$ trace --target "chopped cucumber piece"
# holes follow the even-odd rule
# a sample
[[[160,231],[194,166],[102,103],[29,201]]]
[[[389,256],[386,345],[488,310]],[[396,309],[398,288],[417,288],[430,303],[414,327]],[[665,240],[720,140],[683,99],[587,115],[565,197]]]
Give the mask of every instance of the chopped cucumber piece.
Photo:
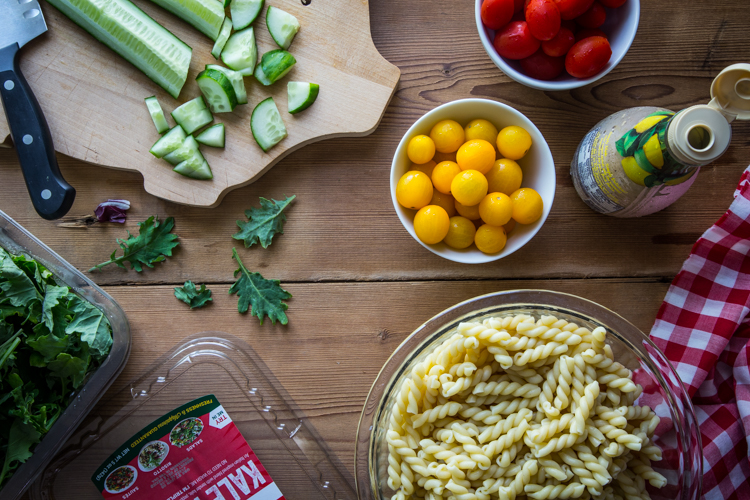
[[[173,165],[175,165],[192,157],[199,151],[199,145],[193,136],[189,134],[183,142],[181,146],[163,157],[163,159]]]
[[[152,147],[150,151],[155,157],[160,158],[178,149],[184,142],[187,135],[181,126],[177,125],[159,139]]]
[[[152,96],[145,99],[145,102],[153,122],[158,133],[161,134],[168,130],[169,126],[162,109],[156,97]]]
[[[288,82],[288,113],[295,114],[306,109],[314,103],[317,98],[319,91],[319,85],[314,83],[298,82]]]
[[[225,74],[232,84],[234,88],[238,104],[245,104],[248,102],[246,90],[243,77],[239,72],[217,65],[206,65],[206,69],[211,69],[219,71]]]
[[[216,0],[150,0],[154,3],[160,6],[190,24],[213,40],[216,40],[219,35],[225,18],[226,17],[222,3]]]
[[[275,42],[283,49],[288,49],[300,28],[300,24],[296,17],[280,9],[269,6],[266,16],[266,22],[268,30]]]
[[[159,24],[128,0],[109,0],[105,2],[94,0],[48,0],[51,4],[94,37],[132,64],[169,93],[172,97],[177,98],[187,78],[192,53],[192,49]]]
[[[187,134],[191,134],[195,131],[210,123],[213,119],[211,112],[207,109],[203,97],[198,97],[185,103],[172,111],[171,115],[176,122],[184,129]]]
[[[216,113],[231,112],[237,104],[237,97],[233,85],[224,73],[213,69],[206,69],[199,74],[196,79],[211,112]]]
[[[262,72],[267,80],[274,83],[287,74],[292,68],[296,62],[296,60],[292,54],[284,50],[278,49],[264,53],[261,59],[261,63]]]
[[[199,150],[196,149],[195,154],[189,157],[175,166],[174,171],[189,178],[205,180],[212,179],[213,177],[212,172],[207,162]]]
[[[265,153],[288,135],[282,119],[277,107],[271,96],[257,105],[254,110],[251,117],[251,131],[256,141]]]
[[[223,23],[221,30],[216,40],[211,52],[212,56],[216,59],[219,59],[221,53],[231,33],[232,25],[232,21],[228,18],[226,18]]]
[[[202,144],[212,147],[221,148],[225,148],[225,127],[223,123],[218,123],[208,128],[196,137],[196,141]]]
[[[221,58],[226,65],[233,70],[238,71],[243,75],[251,75],[257,61],[257,49],[253,27],[249,27],[241,31],[236,32],[230,36],[221,54]]]
[[[231,17],[235,30],[240,30],[245,28],[251,24],[259,15],[264,5],[264,0],[231,0],[231,4],[230,9]]]
[[[268,86],[272,84],[272,83],[266,76],[263,72],[262,67],[260,63],[256,66],[254,73],[254,76],[259,82],[265,86]]]

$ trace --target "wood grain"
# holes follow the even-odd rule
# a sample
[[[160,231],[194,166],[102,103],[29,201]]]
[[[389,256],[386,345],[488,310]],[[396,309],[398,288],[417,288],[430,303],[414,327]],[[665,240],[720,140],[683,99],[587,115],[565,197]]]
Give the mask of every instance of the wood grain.
[[[138,171],[144,176],[144,189],[153,195],[179,203],[198,206],[214,206],[229,190],[250,183],[290,152],[312,142],[331,137],[368,134],[376,127],[398,81],[400,71],[379,55],[370,37],[367,2],[317,2],[307,7],[298,1],[278,0],[272,4],[297,16],[302,26],[290,50],[298,61],[289,75],[273,86],[264,87],[252,78],[246,78],[249,104],[236,107],[235,112],[214,115],[215,122],[225,122],[227,129],[226,149],[206,148],[202,150],[213,171],[214,178],[209,181],[196,181],[174,173],[167,163],[150,155],[147,151],[158,138],[143,100],[150,95],[156,95],[166,113],[201,94],[194,78],[206,65],[218,62],[210,54],[213,41],[151,2],[142,0],[135,3],[194,49],[191,67],[179,100],[175,100],[135,68],[98,42],[58,11],[47,4],[43,8],[49,31],[24,48],[21,66],[45,113],[57,151],[85,161],[121,169]],[[290,135],[266,154],[256,144],[250,129],[250,116],[255,105],[268,96],[273,96]],[[297,115],[287,114],[287,81],[317,82],[322,88],[315,106]],[[259,54],[277,48],[265,26],[265,12],[254,23]],[[5,120],[0,119],[0,139],[6,139],[8,129]]]

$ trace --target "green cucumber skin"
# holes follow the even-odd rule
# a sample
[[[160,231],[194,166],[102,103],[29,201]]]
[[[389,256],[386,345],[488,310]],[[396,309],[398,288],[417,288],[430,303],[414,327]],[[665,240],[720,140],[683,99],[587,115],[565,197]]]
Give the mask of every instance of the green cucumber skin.
[[[296,60],[292,54],[285,50],[281,49],[277,49],[264,53],[261,59],[261,68],[263,73],[267,79],[272,84],[285,76],[293,67],[296,63]]]
[[[172,97],[177,98],[186,81],[192,55],[192,48],[183,42],[173,34],[152,19],[144,12],[128,0],[48,0],[48,2],[96,39],[105,45],[141,71],[149,78],[169,93]],[[123,46],[104,26],[115,26],[119,23],[116,18],[109,14],[118,10],[128,14],[129,19],[139,19],[152,30],[150,35],[141,40],[143,29],[138,30],[128,29],[127,34],[133,39],[139,40],[141,45],[152,55],[148,58],[137,58],[132,51]],[[158,56],[159,52],[166,52],[172,55],[179,55],[172,67]],[[164,71],[159,69],[159,65],[168,67],[175,75],[176,81],[172,82],[164,75]],[[83,9],[87,7],[97,9],[96,16],[86,15]]]
[[[223,72],[213,69],[206,69],[197,75],[196,79],[199,83],[199,88],[203,94],[204,91],[200,84],[200,81],[204,76],[215,82],[223,89],[227,97],[229,107],[230,107],[229,111],[223,111],[226,112],[233,111],[237,105],[238,101],[234,87],[230,80]],[[220,112],[210,108],[209,99],[204,93],[204,102],[206,102],[211,112],[214,113]]]
[[[214,58],[218,60],[223,49],[228,39],[231,34],[232,24],[230,19],[226,18],[223,23],[222,28],[218,36],[212,49],[211,53]]]
[[[236,71],[217,65],[206,65],[206,69],[213,69],[224,73],[230,80],[234,86],[238,104],[247,104],[248,100],[243,75]]]
[[[319,85],[313,83],[310,88],[311,92],[310,93],[311,99],[308,103],[304,104],[300,107],[292,111],[291,109],[289,112],[291,114],[296,114],[310,107],[316,100],[319,94]]]
[[[215,41],[219,34],[225,18],[224,8],[220,2],[216,0],[150,0],[153,2],[191,25]],[[213,17],[213,22],[205,21],[198,16],[192,13],[199,8],[209,11]]]
[[[171,129],[158,140],[154,143],[149,152],[156,157],[161,158],[181,147],[187,137],[187,135],[179,125],[177,125]],[[162,151],[162,147],[165,143],[173,140],[173,136],[179,136],[179,143],[173,148],[167,151]]]

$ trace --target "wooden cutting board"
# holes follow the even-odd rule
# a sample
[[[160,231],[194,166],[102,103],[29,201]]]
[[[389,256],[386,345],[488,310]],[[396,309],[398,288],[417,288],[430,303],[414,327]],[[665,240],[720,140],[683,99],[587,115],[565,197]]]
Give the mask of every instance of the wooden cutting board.
[[[397,84],[401,72],[379,55],[371,39],[368,0],[313,0],[306,6],[299,0],[267,0],[265,4],[281,8],[299,18],[301,28],[289,50],[298,62],[289,74],[270,87],[264,87],[251,77],[245,77],[249,103],[237,107],[234,112],[214,115],[215,121],[226,124],[226,149],[201,148],[213,171],[213,181],[191,180],[173,172],[169,164],[152,156],[148,151],[158,137],[143,100],[156,94],[171,125],[173,121],[168,113],[181,104],[201,94],[194,78],[208,64],[217,63],[210,53],[214,42],[173,15],[146,0],[134,0],[139,7],[194,49],[187,81],[177,101],[122,58],[100,43],[46,2],[41,4],[49,30],[21,50],[21,67],[47,118],[57,152],[114,169],[137,170],[143,175],[145,191],[176,203],[207,207],[216,206],[229,191],[252,182],[287,154],[309,143],[332,137],[368,135],[376,128]],[[273,96],[290,135],[265,154],[253,139],[250,128],[250,116],[255,105],[268,96]],[[312,107],[296,115],[287,113],[287,81],[315,82],[320,85],[319,97]],[[277,47],[267,31],[264,13],[254,23],[259,55]],[[0,119],[0,143],[10,135],[3,112]]]

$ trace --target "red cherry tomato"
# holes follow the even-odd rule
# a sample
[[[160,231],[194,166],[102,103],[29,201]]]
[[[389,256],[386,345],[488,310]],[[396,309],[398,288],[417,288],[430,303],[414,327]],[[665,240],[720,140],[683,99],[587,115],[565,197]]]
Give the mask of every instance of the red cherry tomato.
[[[599,2],[595,0],[589,9],[575,19],[576,23],[585,28],[593,29],[598,28],[603,25],[606,19],[606,10]]]
[[[525,21],[512,21],[496,33],[493,44],[499,55],[508,59],[517,60],[525,58],[531,55],[539,49],[541,42],[532,35]]]
[[[553,0],[531,0],[528,4],[525,10],[526,20],[533,36],[538,39],[543,41],[552,39],[559,32],[561,20],[559,11]]]
[[[593,0],[554,0],[560,12],[561,19],[566,20],[570,20],[576,18],[587,10],[593,2]]]
[[[532,55],[520,61],[520,64],[525,74],[533,78],[541,80],[552,80],[561,74],[565,68],[564,57],[552,57],[548,55],[541,49]]]
[[[600,37],[607,38],[605,33],[599,29],[580,29],[575,33],[575,37],[576,43],[586,38],[596,36]]]
[[[523,10],[525,5],[525,0],[514,0],[514,12],[518,12]]]
[[[606,7],[613,8],[617,8],[623,5],[627,0],[599,0],[601,4],[602,4]]]
[[[541,46],[544,53],[551,57],[563,57],[576,42],[573,32],[567,28],[561,27],[557,35],[550,40],[542,42]]]
[[[610,45],[606,38],[595,36],[587,38],[576,43],[569,51],[565,59],[565,68],[570,75],[579,78],[588,78],[594,76],[602,70],[609,60],[612,53]]]
[[[513,15],[514,11],[514,0],[484,0],[481,7],[481,16],[483,24],[488,28],[494,30],[498,30],[508,23]]]

